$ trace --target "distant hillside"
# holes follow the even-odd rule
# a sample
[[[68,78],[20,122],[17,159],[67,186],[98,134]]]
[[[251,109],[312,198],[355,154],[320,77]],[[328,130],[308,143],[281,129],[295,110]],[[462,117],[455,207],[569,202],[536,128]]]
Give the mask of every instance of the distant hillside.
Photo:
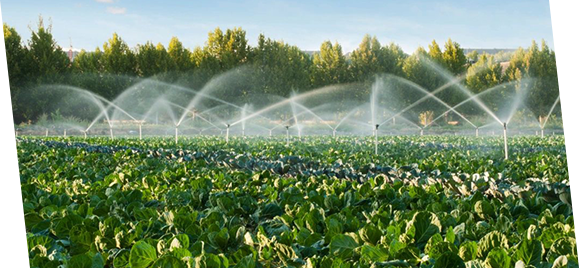
[[[491,48],[493,49],[485,48],[464,48],[464,53],[467,54],[473,51],[477,51],[480,54],[486,53],[492,55],[497,54],[502,51],[502,52],[507,53],[511,53],[516,51],[517,49]]]

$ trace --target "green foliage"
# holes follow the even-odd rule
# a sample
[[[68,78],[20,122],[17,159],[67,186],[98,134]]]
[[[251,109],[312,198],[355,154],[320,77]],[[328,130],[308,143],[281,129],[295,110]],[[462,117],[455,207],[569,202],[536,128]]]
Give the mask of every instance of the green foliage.
[[[346,59],[342,51],[342,47],[337,42],[333,44],[329,41],[326,41],[321,45],[319,53],[314,54],[311,72],[311,82],[314,87],[319,87],[327,85],[337,84],[347,82],[350,80]]]
[[[411,267],[511,267],[517,263],[527,266],[541,267],[576,263],[576,256],[572,211],[561,209],[566,204],[554,194],[568,190],[564,145],[564,140],[516,137],[510,141],[516,161],[508,161],[481,149],[490,145],[500,148],[495,138],[483,138],[426,136],[422,137],[382,137],[384,155],[376,156],[355,144],[372,142],[361,137],[310,137],[288,147],[277,139],[234,138],[226,145],[220,137],[186,137],[178,144],[162,138],[136,139],[77,138],[19,139],[18,149],[27,237],[31,267],[57,267],[61,265],[88,267],[260,267],[335,265],[368,267],[372,265]],[[536,152],[516,153],[530,147],[537,148]],[[319,159],[313,167],[311,159]],[[521,159],[529,163],[520,166]],[[282,162],[288,169],[279,168]]]

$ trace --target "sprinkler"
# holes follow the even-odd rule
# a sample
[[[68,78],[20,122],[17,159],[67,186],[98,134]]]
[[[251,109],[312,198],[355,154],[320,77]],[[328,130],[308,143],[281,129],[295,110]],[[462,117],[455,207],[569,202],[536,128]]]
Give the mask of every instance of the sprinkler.
[[[63,132],[63,137],[66,138],[67,136],[67,132],[65,128]]]
[[[377,156],[378,152],[378,129],[380,125],[378,124],[375,125],[374,133],[375,139],[374,138],[375,148],[375,153]]]
[[[46,129],[45,133],[45,137],[48,137],[48,129]]]
[[[544,138],[544,130],[545,129],[541,128],[541,138]]]
[[[175,129],[175,143],[179,142],[178,141],[178,126],[176,126]]]
[[[507,124],[505,121],[503,124],[504,141],[504,146],[505,160],[508,160],[508,152],[507,135]]]
[[[242,129],[242,137],[246,136],[245,135],[245,126],[243,126]]]
[[[83,131],[84,137],[86,140],[87,136],[87,131]]]
[[[114,139],[113,130],[112,125],[109,129],[110,131],[110,138],[113,139]]]
[[[139,140],[143,139],[142,138],[142,124],[139,124]]]
[[[424,128],[421,128],[420,131],[420,136],[423,136],[424,134]]]
[[[335,139],[336,135],[336,130],[334,127],[333,132],[332,134]]]
[[[229,141],[229,134],[230,124],[226,124],[226,143],[230,142]]]
[[[269,133],[269,137],[272,137],[272,131],[270,128]]]
[[[289,146],[289,126],[286,125],[285,127],[286,129],[286,146]]]
[[[479,130],[478,126],[475,130],[475,133],[476,137],[479,137]]]

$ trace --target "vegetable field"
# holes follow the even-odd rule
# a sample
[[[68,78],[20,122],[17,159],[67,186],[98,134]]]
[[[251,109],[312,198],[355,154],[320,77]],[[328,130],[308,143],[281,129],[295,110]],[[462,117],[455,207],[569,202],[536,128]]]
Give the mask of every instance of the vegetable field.
[[[226,144],[223,137],[180,138],[178,145],[171,139],[46,138],[18,137],[18,153],[29,255],[31,267],[68,267],[72,268],[127,267],[134,268],[157,267],[543,267],[577,267],[577,254],[564,137],[513,137],[509,139],[509,160],[504,160],[501,137],[422,136],[379,137],[379,155],[374,155],[373,137],[306,137],[287,146],[282,138],[234,137]]]

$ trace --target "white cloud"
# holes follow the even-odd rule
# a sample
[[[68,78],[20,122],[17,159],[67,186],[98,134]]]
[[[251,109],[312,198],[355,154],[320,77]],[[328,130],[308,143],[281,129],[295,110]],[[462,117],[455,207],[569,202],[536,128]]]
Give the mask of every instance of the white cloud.
[[[107,7],[107,12],[113,14],[125,14],[126,12],[126,8],[118,7]]]
[[[112,3],[115,1],[111,0],[95,0],[96,2],[103,3]]]

